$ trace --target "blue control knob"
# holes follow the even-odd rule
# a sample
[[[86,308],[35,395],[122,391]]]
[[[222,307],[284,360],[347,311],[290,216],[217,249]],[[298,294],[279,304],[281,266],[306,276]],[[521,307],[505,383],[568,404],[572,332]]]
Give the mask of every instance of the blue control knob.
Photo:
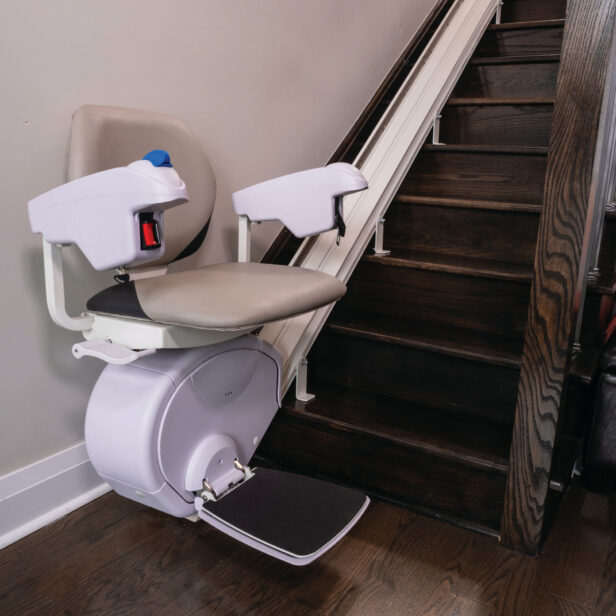
[[[160,149],[155,149],[146,154],[143,158],[143,160],[148,160],[155,167],[172,167],[169,154],[167,151]]]

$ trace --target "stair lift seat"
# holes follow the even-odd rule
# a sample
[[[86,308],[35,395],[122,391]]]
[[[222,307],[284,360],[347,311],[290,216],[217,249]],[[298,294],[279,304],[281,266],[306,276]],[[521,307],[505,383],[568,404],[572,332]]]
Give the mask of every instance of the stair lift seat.
[[[272,321],[307,312],[340,299],[346,291],[345,285],[334,277],[312,270],[257,263],[229,263],[202,267],[198,269],[128,282],[105,289],[90,299],[87,304],[88,311],[151,320],[156,322],[217,330],[255,328]]]
[[[295,565],[307,564],[335,545],[358,521],[370,501],[364,494],[326,482],[273,469],[253,469],[247,466],[280,405],[282,357],[276,348],[249,332],[269,322],[301,314],[334,302],[345,294],[345,284],[326,274],[299,268],[255,263],[227,263],[167,273],[166,266],[195,252],[207,236],[215,195],[214,175],[200,144],[179,120],[160,114],[111,107],[85,106],[75,113],[70,134],[69,182],[28,202],[31,228],[43,236],[47,302],[53,321],[66,328],[82,332],[87,341],[73,345],[74,357],[92,356],[108,362],[91,394],[86,415],[85,442],[93,466],[117,493],[177,517],[196,515],[202,520],[253,548]],[[285,221],[301,237],[336,228],[343,236],[342,196],[368,187],[361,173],[350,165],[337,164],[268,181],[234,194],[234,206],[246,231],[251,222],[275,219]],[[76,244],[96,269],[117,268],[119,283],[94,295],[79,318],[65,313],[61,245]]]

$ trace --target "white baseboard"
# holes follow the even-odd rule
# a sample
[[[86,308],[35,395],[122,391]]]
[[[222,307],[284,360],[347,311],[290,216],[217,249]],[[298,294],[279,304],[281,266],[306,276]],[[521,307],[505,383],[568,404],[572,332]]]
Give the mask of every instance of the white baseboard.
[[[81,442],[69,448],[6,475],[0,477],[0,549],[20,539],[82,506],[109,491],[110,487],[99,477],[90,463],[85,447],[85,443]]]

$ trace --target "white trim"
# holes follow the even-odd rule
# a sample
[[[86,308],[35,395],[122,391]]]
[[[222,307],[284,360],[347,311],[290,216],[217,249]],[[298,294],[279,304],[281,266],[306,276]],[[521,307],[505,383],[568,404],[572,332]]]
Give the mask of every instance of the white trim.
[[[206,346],[237,338],[253,331],[258,325],[233,329],[207,329],[176,325],[165,324],[151,321],[92,313],[93,322],[91,328],[83,332],[83,336],[88,340],[102,339],[132,349],[186,348],[200,346]]]
[[[99,477],[90,463],[84,443],[82,442],[6,475],[0,477],[0,549],[5,547],[82,506],[109,491],[110,487]]]
[[[344,240],[338,246],[335,232],[321,233],[300,266],[328,273],[346,283],[369,244],[378,221],[383,215],[415,159],[431,129],[434,118],[441,111],[482,36],[494,15],[499,0],[458,0],[450,10],[434,36],[435,45],[430,52],[424,51],[359,154],[356,161],[363,161],[360,169],[368,181],[368,191],[346,197],[344,204],[347,231]],[[331,305],[309,313],[263,326],[260,336],[279,350],[284,358],[282,381],[282,395],[286,392],[295,375],[295,369],[302,357],[306,356],[332,309]],[[295,261],[307,246],[304,241],[291,263]]]

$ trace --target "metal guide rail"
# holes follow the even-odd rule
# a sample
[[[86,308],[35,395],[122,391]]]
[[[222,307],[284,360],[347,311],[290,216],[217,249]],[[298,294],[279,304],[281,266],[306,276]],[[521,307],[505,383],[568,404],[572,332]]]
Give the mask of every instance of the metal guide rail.
[[[338,243],[337,231],[332,231],[308,238],[302,244],[292,260],[291,265],[325,272],[347,282],[376,230],[377,249],[382,251],[382,224],[383,216],[431,130],[438,124],[438,117],[485,30],[499,10],[500,0],[458,0],[452,7],[392,101],[354,162],[368,181],[369,189],[365,192],[347,196],[344,201],[346,232],[344,240]],[[305,358],[332,309],[330,305],[312,312],[266,325],[260,332],[260,337],[277,347],[283,356],[282,394],[286,393],[299,368],[301,377],[305,368]],[[305,395],[305,383],[300,393]]]

